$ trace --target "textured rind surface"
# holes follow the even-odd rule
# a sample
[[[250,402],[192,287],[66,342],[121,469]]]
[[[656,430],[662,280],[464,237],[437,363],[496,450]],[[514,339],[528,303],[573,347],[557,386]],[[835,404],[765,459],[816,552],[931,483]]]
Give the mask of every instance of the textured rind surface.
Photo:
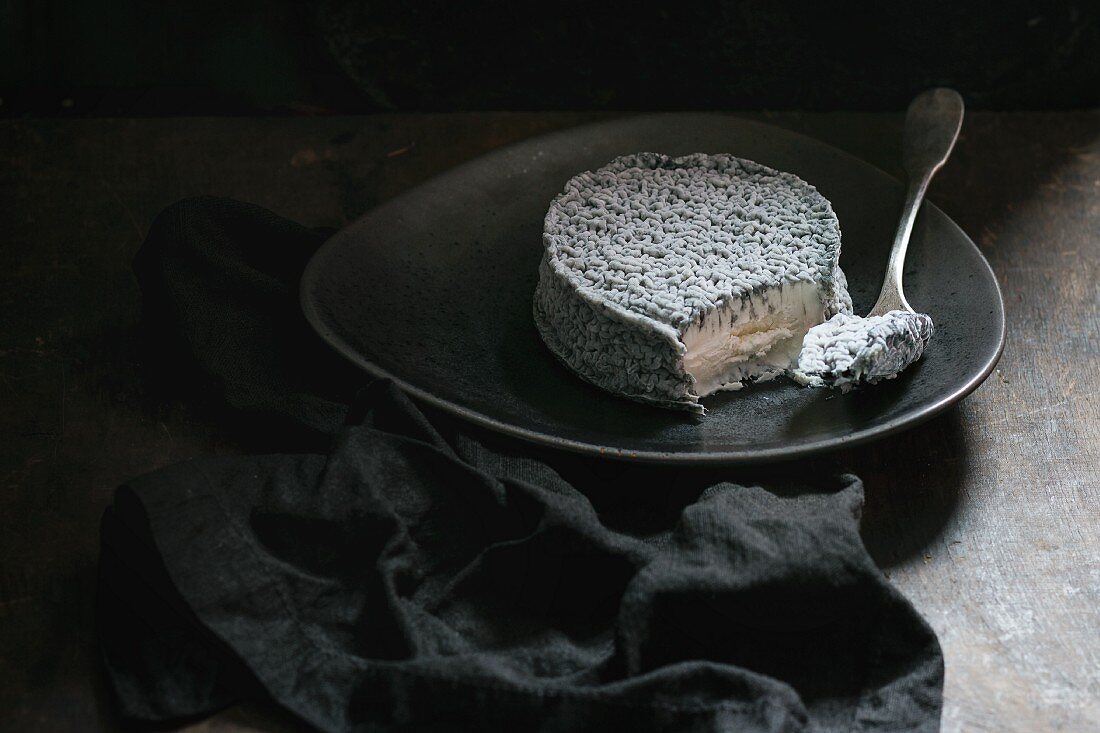
[[[708,314],[736,300],[767,298],[767,292],[785,282],[812,282],[819,287],[826,317],[851,311],[851,301],[839,265],[840,227],[829,201],[799,177],[729,155],[697,154],[675,158],[649,152],[619,157],[605,167],[573,177],[550,206],[544,224],[544,255],[534,301],[534,319],[544,341],[561,361],[592,384],[631,398],[702,413],[691,377],[683,368],[683,332]]]
[[[578,297],[567,282],[553,272],[545,256],[540,266],[540,281],[534,303],[534,318],[545,343],[562,362],[591,383],[634,399],[656,402],[668,407],[686,407],[693,403],[690,391],[693,381],[679,366],[684,349],[675,331],[632,314],[593,300]]]
[[[792,372],[792,378],[803,384],[813,386],[834,386],[846,391],[860,382],[874,383],[894,377],[921,357],[934,332],[934,325],[930,316],[895,310],[879,316],[862,317],[839,314],[809,331],[804,340],[797,369]]]

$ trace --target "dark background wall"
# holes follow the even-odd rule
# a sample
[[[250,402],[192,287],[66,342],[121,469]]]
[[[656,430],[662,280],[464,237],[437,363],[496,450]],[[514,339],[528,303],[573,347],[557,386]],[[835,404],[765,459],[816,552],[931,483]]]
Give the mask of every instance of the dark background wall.
[[[899,109],[915,91],[934,85],[951,85],[963,91],[972,107],[992,109],[1092,108],[1100,101],[1100,2],[923,3],[919,2],[678,2],[644,12],[642,3],[381,1],[205,0],[160,3],[155,0],[0,0],[0,115],[314,114],[395,110],[556,109]]]

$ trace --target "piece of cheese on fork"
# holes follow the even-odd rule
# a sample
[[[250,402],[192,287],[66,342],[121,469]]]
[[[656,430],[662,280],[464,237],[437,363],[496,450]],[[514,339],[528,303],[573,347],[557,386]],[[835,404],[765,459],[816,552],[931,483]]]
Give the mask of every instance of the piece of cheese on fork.
[[[838,265],[841,243],[840,226],[829,202],[815,188],[798,177],[729,155],[697,154],[675,158],[650,152],[620,157],[600,169],[574,176],[551,204],[544,223],[544,250],[533,307],[536,326],[549,349],[580,377],[604,389],[632,399],[703,413],[699,399],[720,390],[737,389],[747,382],[769,379],[795,366],[806,331],[835,314],[852,312],[845,279]]]

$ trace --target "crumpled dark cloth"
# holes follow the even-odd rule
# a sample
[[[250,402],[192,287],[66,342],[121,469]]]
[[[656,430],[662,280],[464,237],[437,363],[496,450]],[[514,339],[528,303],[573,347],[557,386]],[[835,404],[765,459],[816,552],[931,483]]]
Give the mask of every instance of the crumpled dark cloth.
[[[558,454],[478,431],[414,403],[385,379],[370,384],[328,353],[297,311],[297,277],[326,232],[302,228],[256,207],[215,198],[181,201],[158,217],[135,264],[149,321],[150,365],[172,385],[189,385],[255,449],[297,443],[298,451],[195,459],[134,480],[119,489],[103,520],[98,611],[103,658],[123,716],[133,722],[171,722],[204,715],[241,699],[266,696],[320,730],[697,731],[935,731],[940,727],[943,657],[933,632],[876,567],[859,539],[862,483],[854,476],[796,467],[750,472],[643,467]]]

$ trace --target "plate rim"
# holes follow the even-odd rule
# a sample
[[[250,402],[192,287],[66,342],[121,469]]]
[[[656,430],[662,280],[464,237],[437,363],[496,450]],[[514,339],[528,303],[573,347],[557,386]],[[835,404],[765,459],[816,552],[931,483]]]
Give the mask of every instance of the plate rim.
[[[905,185],[888,172],[844,150],[801,133],[773,125],[732,115],[713,113],[665,113],[630,115],[572,126],[540,135],[531,136],[500,147],[445,170],[408,189],[357,217],[327,239],[311,257],[299,282],[299,304],[307,321],[326,344],[354,364],[376,378],[388,379],[408,394],[436,408],[469,421],[480,427],[542,446],[593,456],[667,465],[745,465],[801,459],[871,442],[896,434],[932,419],[969,395],[988,378],[1001,358],[1006,344],[1007,324],[1003,295],[995,273],[982,251],[954,220],[933,203],[926,200],[922,207],[935,209],[974,250],[993,283],[1000,326],[996,348],[979,370],[962,385],[921,409],[906,414],[870,429],[864,428],[848,434],[810,441],[797,446],[738,451],[685,452],[680,451],[634,450],[604,446],[532,430],[500,420],[438,396],[412,384],[363,357],[326,324],[315,301],[311,295],[327,251],[338,245],[341,234],[386,207],[398,202],[419,188],[473,164],[536,140],[557,137],[585,129],[611,125],[621,121],[677,117],[704,117],[729,120],[778,132],[823,148],[875,171],[901,185]]]

